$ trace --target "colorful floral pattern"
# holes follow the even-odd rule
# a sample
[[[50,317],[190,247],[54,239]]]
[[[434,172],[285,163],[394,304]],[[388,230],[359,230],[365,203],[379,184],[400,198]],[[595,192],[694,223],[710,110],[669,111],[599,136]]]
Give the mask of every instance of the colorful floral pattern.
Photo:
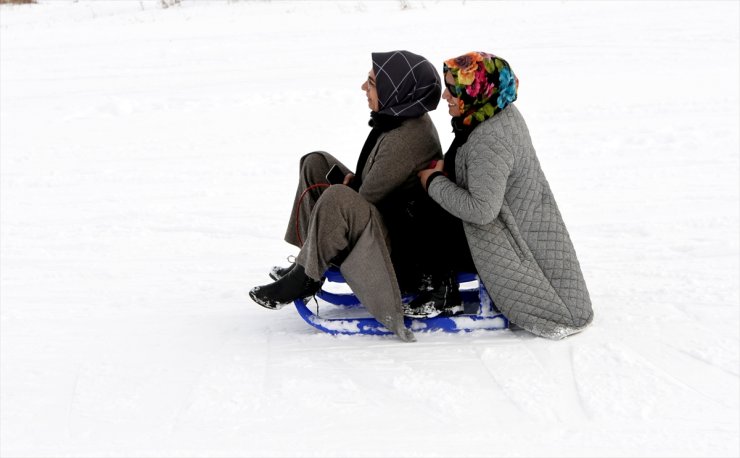
[[[505,60],[491,54],[482,52],[470,52],[464,55],[444,61],[443,74],[450,72],[455,80],[455,86],[447,84],[447,88],[458,101],[463,125],[469,126],[477,124],[495,115],[517,99],[518,80],[508,64]]]

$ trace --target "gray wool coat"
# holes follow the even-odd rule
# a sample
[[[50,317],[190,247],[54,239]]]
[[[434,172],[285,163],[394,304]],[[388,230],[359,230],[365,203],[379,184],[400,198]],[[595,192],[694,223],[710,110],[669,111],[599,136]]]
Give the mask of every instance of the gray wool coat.
[[[354,293],[371,314],[404,341],[415,341],[412,331],[405,328],[400,290],[391,260],[388,234],[377,206],[394,191],[418,185],[418,172],[426,168],[431,160],[442,158],[442,152],[437,131],[429,115],[425,114],[420,117],[406,120],[401,126],[380,136],[369,156],[362,172],[363,181],[358,193],[371,204],[372,222],[363,232],[340,267],[343,276]]]
[[[296,200],[286,232],[286,241],[301,246],[295,235],[296,223],[301,227],[301,232],[306,234],[306,239],[295,261],[304,267],[307,275],[315,279],[321,278],[332,260],[342,254],[346,255],[341,263],[340,270],[351,289],[372,315],[404,341],[414,341],[413,333],[405,328],[400,290],[391,258],[391,245],[386,222],[378,207],[387,199],[395,199],[398,191],[419,185],[417,173],[426,168],[432,159],[441,159],[442,155],[438,134],[430,117],[426,114],[419,117],[405,120],[401,126],[380,135],[369,155],[362,172],[363,181],[357,193],[346,186],[330,186],[314,204],[308,199],[303,200],[300,223],[296,221],[298,198]],[[323,177],[331,165],[338,164],[345,174],[350,170],[327,153],[317,152],[302,158],[302,176],[297,191],[297,196],[318,176]],[[314,166],[317,170],[303,170]]]
[[[539,336],[554,339],[561,339],[586,327],[593,319],[592,305],[575,250],[552,193],[535,153],[525,121],[515,106],[510,106],[477,126],[457,152],[455,163],[457,184],[440,175],[429,183],[428,194],[446,210],[462,220],[467,240],[480,278],[498,308],[515,324]]]
[[[355,173],[362,173],[362,184],[358,191],[368,202],[377,205],[394,191],[411,188],[418,185],[418,172],[428,167],[430,160],[442,158],[442,151],[437,131],[429,115],[425,114],[419,117],[405,120],[401,126],[388,132],[381,134],[367,160],[363,170]]]

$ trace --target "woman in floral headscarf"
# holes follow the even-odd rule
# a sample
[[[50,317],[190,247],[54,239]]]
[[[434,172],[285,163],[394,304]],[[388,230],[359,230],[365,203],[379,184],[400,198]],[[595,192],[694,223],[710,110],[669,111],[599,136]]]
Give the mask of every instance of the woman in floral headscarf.
[[[471,52],[444,62],[443,71],[446,88],[442,96],[448,103],[455,138],[444,157],[435,167],[418,173],[422,184],[432,199],[453,216],[456,223],[449,227],[441,247],[453,246],[462,251],[456,258],[471,260],[480,278],[497,307],[515,324],[539,336],[558,339],[580,331],[592,321],[593,313],[590,298],[572,242],[535,153],[525,121],[513,103],[517,98],[518,80],[507,61],[497,56],[481,52]]]

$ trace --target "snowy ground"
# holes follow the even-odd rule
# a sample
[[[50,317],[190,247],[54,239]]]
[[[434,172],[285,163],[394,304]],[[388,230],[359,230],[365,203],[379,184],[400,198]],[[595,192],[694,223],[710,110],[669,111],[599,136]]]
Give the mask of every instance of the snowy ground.
[[[43,2],[35,6],[0,6],[1,332],[0,453],[4,456],[734,456],[740,455],[739,128],[739,4],[735,2],[539,2],[535,3],[413,2],[403,11],[397,2],[185,2],[165,11],[152,2]],[[508,59],[521,80],[518,106],[528,122],[538,153],[575,243],[594,304],[595,322],[586,332],[557,343],[518,332],[478,332],[466,335],[420,334],[414,345],[379,337],[333,337],[313,331],[289,308],[274,313],[251,303],[246,291],[268,281],[267,270],[296,252],[282,241],[301,153],[324,148],[353,165],[367,133],[365,96],[359,88],[370,65],[369,52],[408,48],[437,63],[470,50],[492,51]],[[432,114],[445,147],[451,142],[447,115],[442,108]]]

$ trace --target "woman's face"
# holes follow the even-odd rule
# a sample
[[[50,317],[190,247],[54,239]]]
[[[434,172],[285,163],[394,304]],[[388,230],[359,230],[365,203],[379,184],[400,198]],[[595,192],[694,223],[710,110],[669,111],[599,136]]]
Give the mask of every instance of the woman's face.
[[[443,93],[442,97],[448,104],[449,113],[452,117],[456,117],[461,115],[459,100],[458,98],[454,97],[450,90],[446,87]],[[454,78],[450,72],[447,72],[445,75],[446,86],[454,86],[455,82]]]
[[[377,112],[379,109],[379,104],[376,83],[374,70],[372,69],[368,73],[368,77],[361,87],[366,93],[368,101],[368,105],[372,112]]]

